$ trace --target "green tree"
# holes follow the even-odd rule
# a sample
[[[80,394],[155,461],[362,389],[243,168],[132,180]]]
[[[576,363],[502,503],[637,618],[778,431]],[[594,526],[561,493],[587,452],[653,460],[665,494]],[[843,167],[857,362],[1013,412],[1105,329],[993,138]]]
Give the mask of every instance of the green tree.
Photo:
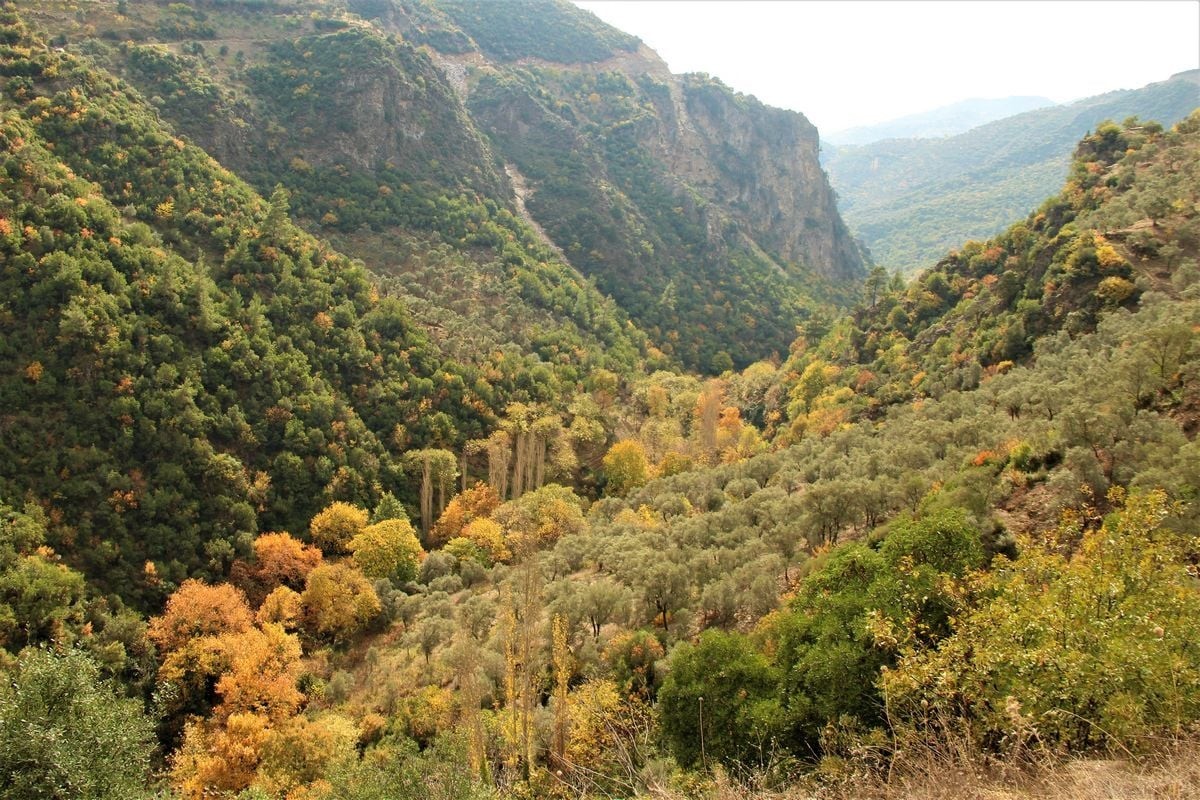
[[[786,729],[785,718],[777,690],[778,675],[772,665],[745,636],[711,630],[704,633],[696,644],[681,644],[672,655],[669,673],[658,695],[657,709],[664,736],[677,760],[686,767],[717,762],[728,764],[763,765],[769,760],[776,742]]]
[[[1134,746],[1144,736],[1178,731],[1200,712],[1200,650],[1200,601],[1193,572],[1195,541],[1163,525],[1172,509],[1159,491],[1128,497],[1117,491],[1108,498],[1118,509],[1097,528],[1088,528],[1077,514],[1048,534],[1024,539],[1015,561],[1001,560],[975,587],[973,608],[955,617],[953,632],[934,649],[910,646],[898,666],[882,679],[893,713],[919,726],[938,718],[964,721],[981,743],[1013,741],[1035,735],[1044,743],[1078,749],[1104,745]]]
[[[0,796],[9,800],[104,800],[146,797],[153,743],[153,723],[143,714],[140,702],[125,697],[110,683],[101,679],[97,665],[79,650],[61,653],[31,648],[24,651],[11,672],[0,683]]]

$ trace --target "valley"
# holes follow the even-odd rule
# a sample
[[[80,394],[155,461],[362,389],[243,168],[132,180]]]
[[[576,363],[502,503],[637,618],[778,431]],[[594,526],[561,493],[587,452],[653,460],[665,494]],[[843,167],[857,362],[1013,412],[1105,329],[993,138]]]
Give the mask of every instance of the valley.
[[[1178,112],[1192,75],[1157,84],[1161,103],[1133,119],[1114,98],[1085,106],[1106,115],[1075,134],[1051,106],[936,141],[997,169],[1036,149],[1053,186],[986,205],[1005,221],[974,237],[940,215],[935,256],[874,263],[852,234],[891,224],[882,208],[833,189],[853,174],[869,194],[864,153],[884,145],[934,155],[923,139],[840,148],[825,177],[817,131],[802,114],[769,107],[707,75],[674,75],[645,43],[560,0],[203,0],[2,0],[0,21],[0,798],[237,798],[241,800],[499,800],[503,798],[869,798],[1193,796],[1200,697],[1200,103]],[[998,170],[911,188],[907,154],[885,168],[898,212],[1002,189]],[[1010,151],[978,132],[1008,131]]]

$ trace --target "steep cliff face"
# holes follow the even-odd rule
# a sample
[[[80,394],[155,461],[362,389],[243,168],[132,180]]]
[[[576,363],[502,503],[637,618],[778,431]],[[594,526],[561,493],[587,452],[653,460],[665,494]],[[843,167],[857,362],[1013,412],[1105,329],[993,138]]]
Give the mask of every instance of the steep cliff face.
[[[559,264],[551,283],[609,295],[669,355],[688,367],[716,371],[785,352],[797,325],[820,303],[838,299],[863,273],[863,260],[842,224],[817,157],[817,132],[801,114],[770,108],[705,76],[675,76],[646,45],[559,0],[484,3],[449,0],[300,0],[294,3],[161,5],[147,0],[130,0],[126,17],[98,4],[79,20],[67,2],[25,4],[49,29],[135,84],[173,126],[265,192],[280,183],[292,192],[292,208],[314,231],[347,237],[338,243],[369,262],[388,250],[381,239],[397,229],[434,232],[459,247],[478,241],[478,216],[526,218],[525,228]],[[520,289],[554,313],[572,315],[577,303],[548,299],[556,291],[513,274]],[[464,215],[460,202],[484,209]],[[574,322],[588,328],[589,313]]]
[[[575,265],[622,305],[670,354],[699,369],[715,369],[783,352],[815,300],[828,300],[864,274],[862,257],[838,215],[833,195],[819,164],[817,131],[801,114],[770,108],[705,76],[675,76],[651,49],[621,38],[580,10],[552,2],[505,3],[506,25],[521,25],[520,41],[496,41],[488,4],[407,2],[407,21],[425,7],[425,25],[401,29],[405,36],[456,42],[436,57],[446,74],[455,76],[473,119],[487,133],[495,150],[521,177],[528,211]],[[566,45],[556,33],[581,14],[592,28],[576,20],[570,29],[591,33]],[[470,36],[477,47],[465,50],[448,29]]]
[[[816,128],[801,114],[766,106],[751,97],[733,94],[720,86],[685,75],[683,86],[692,127],[704,141],[705,150],[721,178],[713,188],[752,228],[761,246],[786,261],[811,265],[827,278],[845,281],[859,279],[862,272],[862,258],[836,211],[836,200],[818,161],[819,138]]]

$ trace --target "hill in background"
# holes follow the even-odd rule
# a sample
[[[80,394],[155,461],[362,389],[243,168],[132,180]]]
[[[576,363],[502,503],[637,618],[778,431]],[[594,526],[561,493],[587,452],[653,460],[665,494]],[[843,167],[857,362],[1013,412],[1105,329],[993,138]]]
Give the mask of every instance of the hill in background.
[[[876,263],[909,275],[934,263],[943,253],[965,241],[992,236],[1057,190],[1067,173],[1073,144],[1105,120],[1123,120],[1134,115],[1170,126],[1200,105],[1200,70],[1192,70],[1136,90],[1116,91],[1068,104],[1033,110],[984,125],[945,139],[894,139],[857,147],[826,148],[824,163],[837,193],[841,211],[856,237],[866,245]]]
[[[824,135],[824,141],[840,147],[865,145],[887,139],[908,138],[936,138],[950,136],[965,132],[980,125],[1020,113],[1054,105],[1054,101],[1040,96],[1014,96],[1001,98],[972,98],[927,111],[908,115],[876,124],[855,127]]]

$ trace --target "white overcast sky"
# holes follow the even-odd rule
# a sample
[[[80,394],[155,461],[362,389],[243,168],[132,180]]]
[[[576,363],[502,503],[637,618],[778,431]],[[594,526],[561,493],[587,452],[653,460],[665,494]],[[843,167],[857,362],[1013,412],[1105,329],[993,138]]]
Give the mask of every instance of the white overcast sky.
[[[1117,89],[1136,88],[1200,66],[1200,0],[953,0],[912,2],[905,0],[776,0],[574,0],[610,24],[637,36],[658,52],[674,72],[706,72],[766,103],[803,112],[823,133],[883,121],[967,99],[1039,94],[1061,103]]]

